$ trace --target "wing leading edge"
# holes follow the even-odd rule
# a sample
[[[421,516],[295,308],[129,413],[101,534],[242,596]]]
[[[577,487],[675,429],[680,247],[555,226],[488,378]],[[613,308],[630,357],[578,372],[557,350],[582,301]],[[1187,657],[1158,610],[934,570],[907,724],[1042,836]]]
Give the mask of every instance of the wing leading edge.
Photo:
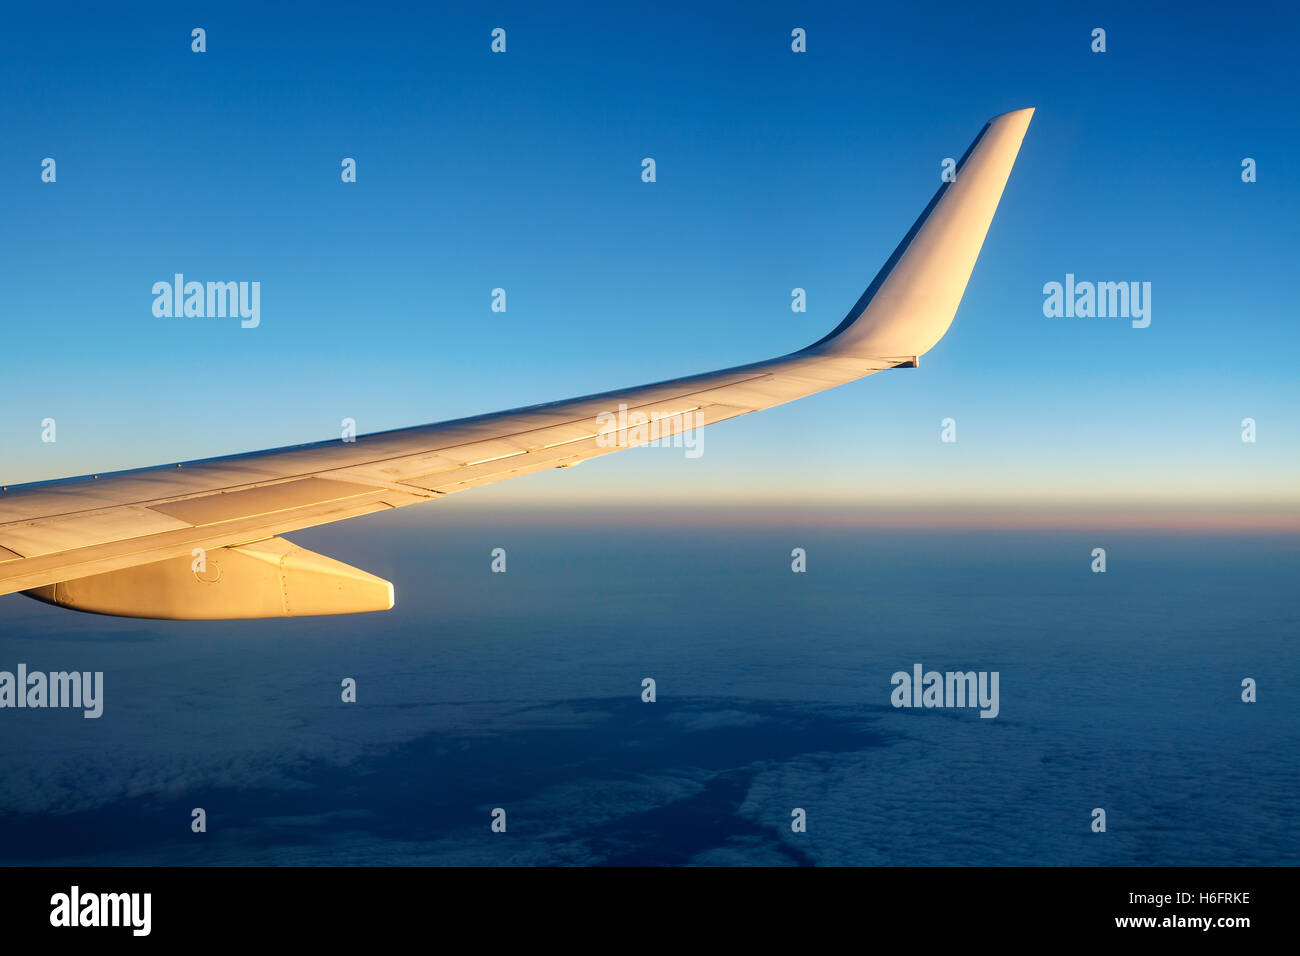
[[[488,483],[581,461],[797,399],[889,368],[913,366],[949,329],[1033,113],[1026,109],[1000,115],[986,124],[957,165],[955,180],[941,187],[843,322],[817,343],[779,358],[654,384],[453,421],[360,436],[355,442],[332,441],[103,475],[8,487],[0,491],[0,594],[22,591],[53,604],[100,613],[178,619],[294,616],[382,609],[392,604],[391,585],[373,576],[279,540],[278,534],[423,501]],[[206,569],[206,556],[212,553],[216,571]]]

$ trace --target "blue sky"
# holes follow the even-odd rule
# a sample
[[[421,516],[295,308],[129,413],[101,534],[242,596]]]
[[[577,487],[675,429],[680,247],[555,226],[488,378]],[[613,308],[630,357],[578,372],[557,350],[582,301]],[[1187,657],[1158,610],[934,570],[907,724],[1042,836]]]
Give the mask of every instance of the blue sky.
[[[1300,188],[1289,168],[1300,149],[1294,115],[1296,12],[1288,9],[1140,11],[1116,4],[870,10],[848,3],[591,8],[562,16],[533,3],[432,11],[422,5],[277,11],[260,6],[68,8],[53,27],[39,10],[11,12],[0,64],[9,94],[0,104],[6,307],[0,468],[9,483],[236,452],[334,436],[346,416],[367,432],[584,394],[769,357],[809,344],[839,322],[938,186],[941,160],[959,156],[990,115],[1027,105],[1038,110],[953,329],[915,371],[898,371],[706,431],[702,459],[647,449],[474,492],[487,506],[625,503],[771,505],[793,499],[1058,513],[1067,504],[1132,516],[1161,508],[1297,525],[1297,334],[1293,283]],[[155,318],[150,287],[179,271],[191,279],[260,281],[261,327],[245,331],[233,320]],[[1091,280],[1152,282],[1152,323],[1043,317],[1043,284],[1069,273]],[[943,417],[957,419],[958,444],[939,443]],[[341,158],[357,159],[358,182],[340,183]],[[207,53],[190,52],[190,29],[207,29]],[[507,29],[507,53],[489,52],[492,28]],[[790,52],[792,28],[807,29],[808,53]],[[1242,157],[1258,161],[1258,183],[1240,181]],[[1240,442],[1242,418],[1258,421],[1258,443]],[[807,289],[808,312],[790,311],[791,288]],[[1107,53],[1089,51],[1092,28],[1107,29]],[[40,161],[57,159],[57,183],[40,182]],[[490,311],[492,288],[507,289],[507,313]],[[40,442],[43,418],[58,421],[58,442]],[[657,183],[640,181],[645,156],[657,160]]]

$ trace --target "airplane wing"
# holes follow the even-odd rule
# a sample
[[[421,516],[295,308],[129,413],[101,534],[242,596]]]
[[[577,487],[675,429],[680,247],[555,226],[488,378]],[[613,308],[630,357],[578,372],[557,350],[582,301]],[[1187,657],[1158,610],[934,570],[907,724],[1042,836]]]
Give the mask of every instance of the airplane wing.
[[[1000,115],[985,125],[956,167],[956,180],[944,183],[843,322],[817,343],[779,358],[659,383],[441,423],[239,455],[17,486],[0,489],[0,595],[19,591],[54,605],[133,618],[202,619],[277,617],[383,610],[393,606],[393,585],[373,575],[298,547],[278,536],[295,530],[416,503],[542,469],[563,467],[651,440],[672,440],[687,430],[774,406],[891,368],[912,367],[949,329],[1032,116],[1026,108]]]

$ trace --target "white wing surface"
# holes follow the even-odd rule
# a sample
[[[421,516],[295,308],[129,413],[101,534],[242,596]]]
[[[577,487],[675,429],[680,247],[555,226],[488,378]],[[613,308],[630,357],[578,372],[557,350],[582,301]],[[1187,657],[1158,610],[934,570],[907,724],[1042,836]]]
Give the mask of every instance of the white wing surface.
[[[945,182],[842,323],[821,340],[801,350],[767,361],[617,391],[424,426],[226,457],[4,488],[0,493],[0,595],[18,591],[64,607],[123,616],[183,619],[273,617],[383,610],[394,604],[391,584],[277,537],[295,530],[419,502],[531,472],[567,466],[640,443],[781,404],[891,368],[912,366],[942,337],[952,322],[1034,110],[1026,109],[1000,115],[986,124],[957,166],[955,181]]]

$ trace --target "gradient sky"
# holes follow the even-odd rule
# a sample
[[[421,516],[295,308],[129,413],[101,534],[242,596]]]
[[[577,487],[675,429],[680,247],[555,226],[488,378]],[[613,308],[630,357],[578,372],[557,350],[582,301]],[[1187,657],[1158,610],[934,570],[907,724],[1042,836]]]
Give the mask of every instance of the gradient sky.
[[[1161,511],[1189,524],[1300,527],[1296,272],[1300,137],[1295,118],[1297,12],[1282,6],[1146,12],[1125,4],[1015,5],[995,14],[958,5],[868,10],[859,4],[622,5],[562,15],[528,2],[432,12],[423,4],[276,11],[263,5],[63,7],[56,24],[40,7],[10,10],[0,49],[5,309],[0,469],[7,484],[203,457],[333,437],[346,416],[364,433],[602,391],[774,356],[807,345],[838,323],[938,187],[941,160],[959,156],[989,116],[1028,105],[1038,109],[953,328],[921,364],[706,430],[699,460],[670,449],[641,450],[472,492],[485,506],[761,508],[822,501],[875,510],[921,508],[1021,525],[1089,509],[1134,522]],[[179,272],[191,279],[261,282],[261,327],[247,331],[230,319],[154,318],[150,286]],[[1134,330],[1125,319],[1044,318],[1042,286],[1069,273],[1081,279],[1152,283],[1152,325]],[[358,183],[340,183],[341,158],[357,158]],[[508,53],[489,52],[490,30],[508,30]],[[939,442],[942,418],[957,419],[958,443]],[[808,53],[790,52],[791,28],[807,29]],[[193,26],[207,29],[207,53],[189,51]],[[1242,157],[1258,161],[1258,183],[1240,181]],[[39,181],[45,156],[57,159],[58,183]],[[1107,53],[1090,52],[1092,28],[1107,29]],[[490,290],[507,289],[508,312],[490,311]],[[1258,421],[1258,443],[1240,441],[1242,418]],[[807,289],[808,312],[790,311],[793,287]],[[57,443],[40,441],[43,418],[58,421]],[[640,182],[645,156],[656,158],[658,182]]]

